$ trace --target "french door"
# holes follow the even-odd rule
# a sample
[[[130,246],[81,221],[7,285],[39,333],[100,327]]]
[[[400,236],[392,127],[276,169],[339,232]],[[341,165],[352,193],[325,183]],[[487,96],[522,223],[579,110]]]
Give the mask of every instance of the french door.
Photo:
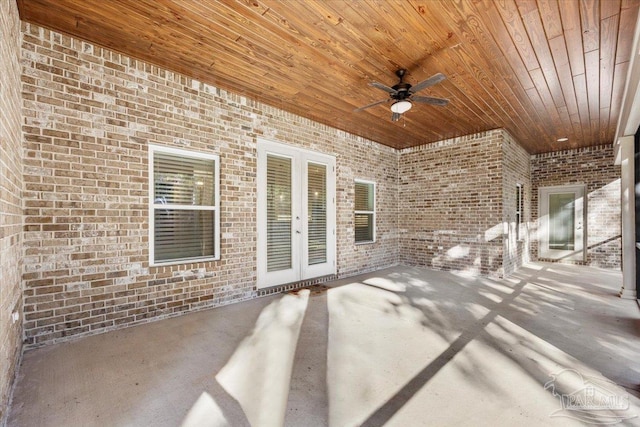
[[[548,259],[585,260],[585,225],[586,209],[585,191],[583,185],[569,185],[567,186],[544,187],[539,189],[539,216],[540,220],[539,241],[539,257]]]
[[[259,139],[258,143],[257,176],[258,190],[257,211],[257,249],[257,282],[259,289],[336,273],[335,258],[336,247],[335,228],[335,157]]]

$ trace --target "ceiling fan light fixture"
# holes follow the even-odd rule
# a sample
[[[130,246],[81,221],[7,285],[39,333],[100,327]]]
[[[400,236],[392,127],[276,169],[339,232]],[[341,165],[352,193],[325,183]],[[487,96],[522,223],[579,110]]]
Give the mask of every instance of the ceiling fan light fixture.
[[[412,106],[411,102],[410,102],[406,100],[399,100],[391,105],[391,110],[393,113],[402,114],[410,110]]]

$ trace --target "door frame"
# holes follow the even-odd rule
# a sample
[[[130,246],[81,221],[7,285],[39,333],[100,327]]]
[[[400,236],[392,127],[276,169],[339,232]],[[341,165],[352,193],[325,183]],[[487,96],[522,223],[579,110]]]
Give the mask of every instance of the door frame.
[[[568,184],[555,186],[539,187],[538,192],[538,215],[539,219],[538,240],[538,257],[544,259],[586,261],[587,248],[587,197],[586,186],[583,184]],[[549,194],[572,193],[576,194],[575,202],[576,206],[574,226],[574,238],[575,246],[573,250],[561,250],[549,248]]]
[[[336,274],[336,205],[335,201],[336,187],[336,158],[333,156],[261,138],[257,138],[257,168],[256,173],[257,195],[256,213],[257,219],[257,288],[260,289],[332,274]],[[292,160],[292,243],[292,268],[273,272],[267,272],[266,232],[267,220],[266,208],[267,202],[266,182],[263,178],[266,174],[268,154]],[[326,190],[327,194],[326,217],[327,224],[326,237],[326,251],[327,259],[325,263],[308,266],[308,215],[305,215],[307,203],[307,167],[309,163],[327,166]],[[299,221],[297,226],[294,221]]]

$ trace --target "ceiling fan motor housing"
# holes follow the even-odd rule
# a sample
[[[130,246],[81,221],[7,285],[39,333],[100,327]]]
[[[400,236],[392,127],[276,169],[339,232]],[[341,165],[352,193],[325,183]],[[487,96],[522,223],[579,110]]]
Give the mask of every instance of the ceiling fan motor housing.
[[[398,69],[395,74],[397,75],[400,80],[397,84],[391,87],[397,92],[395,94],[391,94],[391,98],[397,100],[402,100],[408,98],[409,94],[409,90],[412,85],[403,81],[403,79],[406,73],[406,69]]]
[[[392,87],[396,92],[397,93],[391,94],[391,98],[398,100],[402,100],[408,98],[410,94],[409,90],[412,86],[412,85],[408,83],[400,82]]]

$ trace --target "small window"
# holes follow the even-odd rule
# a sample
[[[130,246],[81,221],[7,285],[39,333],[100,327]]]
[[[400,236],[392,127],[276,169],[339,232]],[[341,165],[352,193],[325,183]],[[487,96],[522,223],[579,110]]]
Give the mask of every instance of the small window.
[[[515,222],[516,240],[521,240],[521,226],[523,207],[523,188],[522,184],[516,184],[516,201]]]
[[[356,180],[355,183],[355,243],[370,243],[375,242],[375,183],[366,181]]]
[[[150,207],[149,211],[150,223],[149,237],[150,245],[150,265],[174,264],[219,259],[219,156],[197,153],[184,150],[150,145],[149,150]]]

